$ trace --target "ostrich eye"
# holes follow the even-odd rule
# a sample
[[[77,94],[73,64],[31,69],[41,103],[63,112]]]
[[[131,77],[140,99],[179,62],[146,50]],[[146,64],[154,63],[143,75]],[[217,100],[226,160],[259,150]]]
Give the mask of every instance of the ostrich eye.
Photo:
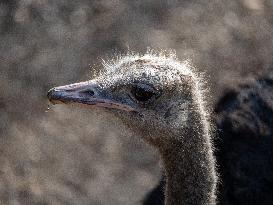
[[[131,93],[136,100],[140,102],[146,102],[153,98],[156,94],[155,90],[151,87],[147,85],[136,85],[132,87]]]

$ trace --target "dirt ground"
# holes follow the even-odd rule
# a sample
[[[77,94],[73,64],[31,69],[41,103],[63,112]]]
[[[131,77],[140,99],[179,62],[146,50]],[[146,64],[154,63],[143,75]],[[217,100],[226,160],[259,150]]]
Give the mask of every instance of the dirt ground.
[[[253,80],[273,64],[273,0],[260,1],[256,0],[199,0],[189,1],[167,0],[140,0],[136,1],[114,0],[80,0],[76,1],[52,0],[0,0],[0,184],[0,204],[23,205],[35,204],[36,205],[58,204],[98,205],[102,204],[113,205],[141,204],[141,199],[158,181],[161,174],[157,154],[152,152],[149,147],[144,144],[117,121],[109,116],[101,116],[94,111],[68,107],[56,106],[47,110],[48,102],[46,98],[47,90],[52,87],[88,79],[101,68],[101,58],[108,59],[119,53],[125,53],[129,50],[146,53],[147,47],[175,50],[179,59],[190,59],[197,69],[205,73],[211,93],[208,99],[214,103],[225,90],[235,87],[240,83]]]

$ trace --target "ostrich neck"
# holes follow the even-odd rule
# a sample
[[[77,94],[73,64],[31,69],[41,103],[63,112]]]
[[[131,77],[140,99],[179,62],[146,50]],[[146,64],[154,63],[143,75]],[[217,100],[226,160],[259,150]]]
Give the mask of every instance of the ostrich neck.
[[[165,205],[177,205],[181,204],[186,205],[210,205],[215,204],[215,198],[216,176],[214,165],[214,159],[212,155],[212,149],[209,137],[205,129],[205,126],[201,123],[201,119],[198,113],[193,113],[193,117],[195,120],[190,127],[182,129],[168,137],[169,141],[163,145],[165,146],[160,146],[159,149],[165,169],[166,175],[166,188],[165,192],[166,198]]]

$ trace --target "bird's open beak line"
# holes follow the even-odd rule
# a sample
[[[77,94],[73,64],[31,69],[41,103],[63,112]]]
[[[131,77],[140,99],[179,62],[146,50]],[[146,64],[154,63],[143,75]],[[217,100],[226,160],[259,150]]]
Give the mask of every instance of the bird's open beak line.
[[[82,106],[89,108],[100,107],[109,108],[127,111],[134,111],[134,110],[131,106],[117,102],[113,101],[115,100],[107,99],[106,97],[102,97],[97,94],[99,92],[94,88],[97,87],[93,85],[89,85],[92,84],[88,81],[86,82],[76,83],[74,84],[63,86],[53,88],[49,90],[47,96],[50,102],[54,104],[74,104]]]

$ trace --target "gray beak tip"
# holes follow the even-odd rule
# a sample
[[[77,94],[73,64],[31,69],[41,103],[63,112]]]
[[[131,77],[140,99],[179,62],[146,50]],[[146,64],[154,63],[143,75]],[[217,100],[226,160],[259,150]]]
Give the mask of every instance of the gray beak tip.
[[[49,101],[50,101],[53,95],[55,90],[54,89],[53,87],[52,89],[50,89],[47,93],[47,97]]]
[[[53,97],[55,92],[55,88],[51,88],[47,93],[47,97],[50,101]]]
[[[49,101],[53,104],[56,104],[56,102],[59,98],[60,97],[60,93],[54,88],[50,89],[47,93],[47,97]]]

